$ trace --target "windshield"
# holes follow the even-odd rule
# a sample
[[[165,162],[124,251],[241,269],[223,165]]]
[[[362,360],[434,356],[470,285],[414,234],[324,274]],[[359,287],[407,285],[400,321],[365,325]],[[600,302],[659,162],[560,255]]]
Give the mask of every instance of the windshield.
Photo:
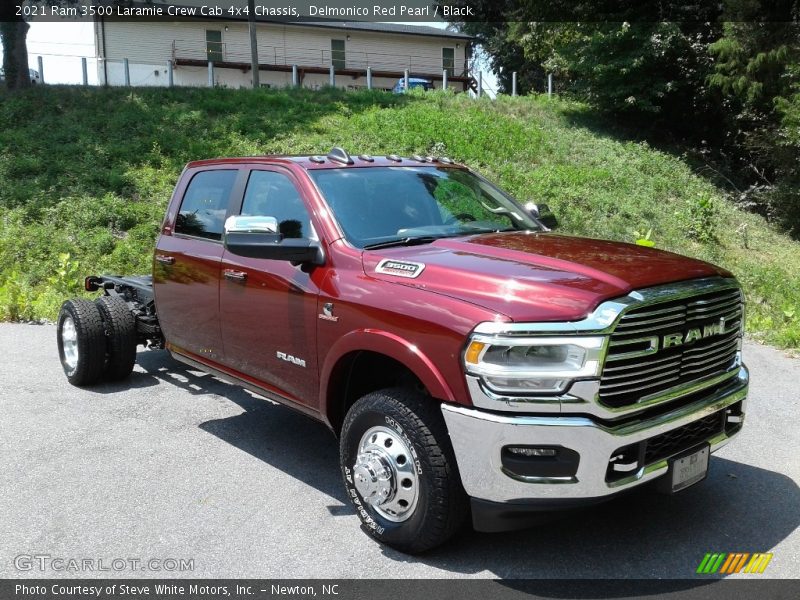
[[[363,249],[429,242],[440,238],[500,231],[539,229],[537,223],[518,205],[497,189],[473,174],[462,169],[441,167],[373,167],[360,169],[337,169],[315,170],[309,173],[320,189],[349,242],[355,246]]]

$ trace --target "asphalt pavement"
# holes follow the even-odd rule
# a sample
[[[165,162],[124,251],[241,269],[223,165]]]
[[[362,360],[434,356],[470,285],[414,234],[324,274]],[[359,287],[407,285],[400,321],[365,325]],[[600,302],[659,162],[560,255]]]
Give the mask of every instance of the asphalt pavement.
[[[737,439],[712,457],[708,480],[671,498],[643,490],[599,506],[546,517],[536,528],[511,533],[481,534],[466,529],[449,544],[422,556],[410,557],[379,545],[359,530],[359,521],[346,500],[337,467],[337,442],[323,425],[172,360],[165,351],[140,351],[135,372],[124,382],[82,389],[68,385],[58,360],[54,325],[1,324],[0,341],[0,577],[66,577],[463,578],[690,578],[706,552],[770,552],[775,555],[761,578],[800,576],[800,410],[800,361],[769,347],[746,343],[745,358],[753,376],[745,427]]]

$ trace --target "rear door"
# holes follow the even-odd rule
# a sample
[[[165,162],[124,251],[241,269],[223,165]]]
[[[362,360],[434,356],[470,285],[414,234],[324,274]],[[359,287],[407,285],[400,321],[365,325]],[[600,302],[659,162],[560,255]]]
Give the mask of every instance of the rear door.
[[[316,342],[318,283],[324,272],[318,267],[295,266],[287,261],[241,257],[225,251],[222,256],[222,276],[220,288],[220,312],[226,364],[294,402],[317,408],[318,377]],[[289,171],[278,167],[260,168],[250,171],[241,205],[233,214],[276,217],[283,237],[318,239],[309,210],[295,178]]]
[[[182,187],[178,189],[158,240],[154,258],[154,285],[159,321],[169,346],[182,354],[192,354],[202,359],[220,361],[223,355],[219,313],[220,262],[223,254],[222,235],[224,224],[240,171],[234,168],[215,168],[187,172],[182,179]]]

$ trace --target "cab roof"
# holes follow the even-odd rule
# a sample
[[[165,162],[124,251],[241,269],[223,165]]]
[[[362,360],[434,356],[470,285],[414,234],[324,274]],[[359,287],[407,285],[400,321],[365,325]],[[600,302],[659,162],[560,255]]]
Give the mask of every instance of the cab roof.
[[[247,157],[236,157],[208,159],[190,162],[186,167],[191,168],[207,166],[241,164],[295,164],[307,170],[356,167],[397,166],[449,166],[459,168],[467,168],[445,157],[414,155],[409,157],[405,157],[395,154],[391,154],[383,156],[374,156],[363,154],[356,156],[351,156],[343,148],[335,147],[326,155],[270,155]]]

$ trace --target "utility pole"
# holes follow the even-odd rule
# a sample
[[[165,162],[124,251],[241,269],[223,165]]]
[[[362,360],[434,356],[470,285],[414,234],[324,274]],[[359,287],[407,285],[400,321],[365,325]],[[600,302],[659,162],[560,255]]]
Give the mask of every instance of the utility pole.
[[[260,86],[260,80],[259,65],[255,16],[255,0],[248,0],[248,14],[249,32],[251,51],[251,67],[253,88],[257,90]]]

